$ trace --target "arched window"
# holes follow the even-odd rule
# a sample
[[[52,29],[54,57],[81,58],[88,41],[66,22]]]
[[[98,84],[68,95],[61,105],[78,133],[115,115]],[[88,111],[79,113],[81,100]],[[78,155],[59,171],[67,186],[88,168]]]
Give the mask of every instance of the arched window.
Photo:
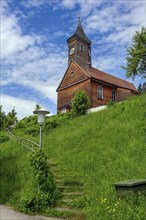
[[[103,88],[100,84],[97,88],[97,98],[99,99],[103,99]]]
[[[83,52],[84,52],[84,45],[82,44],[80,44],[80,51]]]
[[[112,102],[115,102],[116,100],[116,91],[112,91]]]

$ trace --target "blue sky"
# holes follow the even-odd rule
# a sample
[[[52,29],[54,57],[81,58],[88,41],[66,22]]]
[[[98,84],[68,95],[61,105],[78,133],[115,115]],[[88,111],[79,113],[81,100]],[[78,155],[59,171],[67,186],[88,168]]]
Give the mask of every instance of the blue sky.
[[[36,104],[38,104],[43,108],[48,109],[52,114],[56,114],[57,95],[56,90],[66,70],[68,62],[68,49],[66,39],[72,35],[76,28],[78,15],[80,15],[82,25],[87,36],[92,42],[92,66],[106,72],[121,78],[125,80],[125,72],[121,67],[125,62],[126,49],[131,45],[133,35],[136,31],[140,31],[142,26],[146,26],[146,0],[67,0],[1,0],[1,89],[1,104],[4,110],[7,114],[14,106],[19,119],[32,114]],[[136,87],[142,80],[137,78],[133,82]],[[131,82],[133,80],[127,79]]]

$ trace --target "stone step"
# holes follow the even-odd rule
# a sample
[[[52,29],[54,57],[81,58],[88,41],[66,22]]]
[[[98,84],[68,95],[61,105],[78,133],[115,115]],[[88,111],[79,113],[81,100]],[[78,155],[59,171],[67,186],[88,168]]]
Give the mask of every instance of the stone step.
[[[70,186],[81,186],[82,188],[83,185],[80,181],[76,180],[66,180],[60,179],[56,179],[56,183],[59,185]]]
[[[58,186],[57,187],[60,192],[70,192],[79,191],[83,191],[83,187],[81,186],[72,186],[68,185],[70,186],[60,185]]]
[[[49,159],[46,161],[48,162],[50,166],[56,166],[57,164],[57,163]]]
[[[60,212],[69,212],[75,214],[80,214],[80,211],[69,208],[65,207],[57,207],[53,209]]]
[[[64,180],[64,185],[67,186],[67,185],[70,186],[83,186],[83,184],[77,180],[66,180],[65,182]]]
[[[80,196],[84,195],[84,192],[65,192],[61,193],[63,196]]]
[[[66,198],[59,201],[62,202],[64,204],[66,204],[71,203],[75,200],[71,198]]]

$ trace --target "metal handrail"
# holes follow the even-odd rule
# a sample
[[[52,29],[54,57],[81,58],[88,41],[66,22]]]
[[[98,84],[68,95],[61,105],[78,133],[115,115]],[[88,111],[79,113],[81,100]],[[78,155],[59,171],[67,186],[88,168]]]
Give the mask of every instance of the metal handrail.
[[[34,151],[34,146],[40,147],[40,145],[28,139],[13,135],[11,131],[7,128],[6,129],[6,130],[8,133],[11,139],[18,139],[18,141],[16,142],[18,142],[23,146],[33,151]],[[31,146],[31,147],[28,146],[28,142]]]

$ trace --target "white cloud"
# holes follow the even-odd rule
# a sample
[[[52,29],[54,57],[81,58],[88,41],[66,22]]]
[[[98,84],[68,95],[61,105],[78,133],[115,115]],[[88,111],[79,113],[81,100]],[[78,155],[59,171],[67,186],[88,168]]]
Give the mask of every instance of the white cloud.
[[[61,7],[69,9],[73,9],[75,6],[77,2],[76,0],[72,1],[68,0],[63,0],[62,2],[61,0],[61,5],[60,3]]]
[[[5,58],[13,54],[26,49],[30,46],[34,45],[37,39],[35,36],[28,35],[24,35],[23,36],[22,31],[19,25],[18,20],[15,15],[16,14],[12,14],[8,16],[7,14],[3,13],[1,17],[1,57],[4,58]]]
[[[36,7],[34,8],[40,7],[48,3],[49,5],[49,1],[45,0],[20,0],[22,1],[21,4],[22,4],[26,7],[30,8],[31,7]]]
[[[16,109],[18,119],[21,119],[25,117],[33,114],[33,109],[34,111],[35,106],[37,103],[35,101],[31,100],[22,99],[14,97],[7,95],[1,95],[1,102],[3,109],[3,110],[6,114],[12,110],[13,108],[14,107],[15,107],[15,111]]]
[[[2,57],[2,68],[1,85],[6,87],[12,84],[17,84],[18,86],[22,86],[26,88],[29,88],[39,93],[43,98],[47,98],[51,101],[56,105],[56,89],[64,72],[67,65],[67,58],[66,60],[67,53],[62,50],[57,44],[49,43],[41,40],[46,38],[35,35],[24,35],[22,32],[21,27],[15,14],[10,13],[9,16],[7,13],[8,9],[8,5],[3,6],[3,11],[2,32],[2,48],[1,48],[3,56]],[[46,43],[46,47],[42,46],[42,42]],[[21,97],[25,97],[25,94],[21,94]],[[64,32],[60,32],[61,35]]]
[[[31,34],[32,33],[24,34],[22,27],[20,16],[17,16],[16,12],[10,10],[7,1],[3,1],[2,8],[1,46],[2,58],[2,78],[1,85],[8,86],[14,84],[14,83],[34,92],[29,98],[33,101],[27,101],[25,98],[25,94],[21,94],[21,98],[3,95],[3,102],[9,112],[15,105],[17,112],[22,112],[23,117],[30,114],[36,103],[33,98],[35,93],[42,97],[42,99],[46,99],[56,106],[56,89],[58,86],[67,66],[67,46],[65,47],[56,43],[52,43],[48,38],[49,34],[45,38],[45,32],[43,36]],[[55,9],[75,9],[72,16],[65,18],[65,14],[63,14],[62,19],[68,24],[66,20],[70,19],[71,28],[73,28],[75,19],[71,18],[80,11],[81,19],[86,33],[92,41],[92,48],[93,54],[92,58],[93,62],[93,66],[102,70],[113,74],[117,74],[114,70],[118,70],[119,75],[119,69],[122,62],[126,47],[131,41],[132,36],[135,30],[139,30],[145,22],[145,14],[144,1],[112,1],[110,6],[107,1],[81,0],[64,0],[60,1],[56,0],[24,0],[21,3],[34,13],[34,7],[40,10],[44,6],[51,6]],[[69,34],[60,27],[55,32],[51,32],[51,39],[64,36],[65,39]],[[67,15],[68,15],[70,11],[66,11]]]

